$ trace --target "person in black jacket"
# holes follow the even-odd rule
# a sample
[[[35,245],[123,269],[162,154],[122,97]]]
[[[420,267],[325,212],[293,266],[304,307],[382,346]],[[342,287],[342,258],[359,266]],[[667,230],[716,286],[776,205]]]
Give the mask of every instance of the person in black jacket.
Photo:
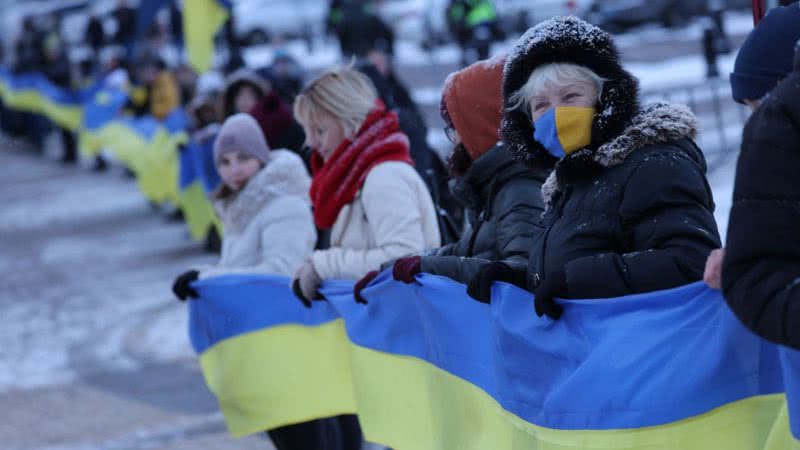
[[[15,72],[20,73],[32,72],[42,70],[44,63],[43,45],[45,36],[45,32],[38,28],[33,17],[29,16],[23,19],[22,26],[22,31],[15,44],[15,57],[16,59]]]
[[[800,186],[797,182],[797,169],[800,165],[800,40],[796,52],[794,71],[768,95],[746,125],[736,174],[733,203],[728,230],[726,252],[722,266],[722,286],[728,305],[748,328],[768,340],[800,350],[800,329],[796,328],[800,320],[800,209]]]
[[[118,0],[116,9],[111,13],[116,22],[117,28],[113,40],[116,45],[127,46],[132,43],[136,33],[136,10],[128,5],[127,0]]]
[[[56,31],[51,31],[44,40],[44,73],[49,80],[60,88],[67,90],[72,89],[72,68],[69,60],[64,50],[62,38]],[[61,137],[63,150],[62,151],[61,162],[65,164],[73,164],[77,162],[77,142],[75,134],[71,131],[63,127],[58,126]]]
[[[376,11],[376,6],[372,0],[334,0],[330,3],[328,15],[326,19],[326,28],[337,36],[339,40],[341,54],[344,60],[354,56],[362,56],[377,44],[387,52],[393,55],[395,38],[393,29],[379,17]]]
[[[540,218],[544,207],[540,191],[548,172],[532,170],[516,162],[508,148],[499,141],[499,128],[502,115],[500,94],[503,63],[502,59],[477,62],[452,75],[443,90],[441,108],[443,118],[448,125],[447,133],[455,146],[450,161],[451,170],[457,181],[454,194],[470,212],[472,228],[460,240],[440,248],[428,255],[407,257],[394,262],[393,275],[396,280],[411,283],[419,272],[445,276],[465,284],[485,266],[493,261],[506,260],[524,264],[535,239],[541,233]],[[373,271],[358,283],[355,294],[361,301],[360,292],[378,273]]]
[[[792,61],[795,53],[794,46],[800,36],[800,5],[796,4],[789,7],[774,7],[749,35],[737,53],[734,69],[730,77],[732,96],[735,101],[748,105],[754,112],[758,109],[764,97],[782,80],[792,72]],[[722,285],[721,277],[722,265],[725,253],[725,249],[717,249],[711,253],[707,261],[704,280],[712,288],[721,289]]]
[[[93,50],[95,58],[97,58],[101,49],[105,42],[105,33],[101,19],[96,14],[92,14],[87,25],[84,35],[84,42]]]
[[[505,66],[503,93],[505,115],[502,128],[503,138],[519,159],[534,167],[556,166],[542,188],[545,205],[544,230],[532,248],[527,269],[499,262],[486,267],[470,283],[470,292],[484,291],[494,281],[509,281],[535,292],[536,314],[558,319],[562,311],[554,297],[580,299],[613,297],[672,288],[701,280],[706,256],[719,245],[712,195],[705,175],[706,167],[702,152],[693,141],[699,123],[688,107],[662,103],[639,107],[637,80],[621,67],[616,47],[608,33],[575,17],[557,17],[531,28],[517,43]]]

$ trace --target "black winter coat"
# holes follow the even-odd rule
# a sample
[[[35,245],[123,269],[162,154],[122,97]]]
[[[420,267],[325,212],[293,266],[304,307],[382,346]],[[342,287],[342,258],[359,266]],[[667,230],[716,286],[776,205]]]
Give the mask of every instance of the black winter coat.
[[[726,299],[731,308],[746,326],[766,339],[800,349],[800,235],[800,182],[797,175],[800,170],[800,64],[765,100],[746,125],[736,174],[733,204],[730,217],[722,276],[722,285]]]
[[[117,30],[114,36],[114,42],[119,45],[124,45],[130,42],[134,39],[136,31],[136,19],[137,13],[136,9],[129,7],[122,7],[113,11],[112,15],[117,24]]]
[[[533,289],[544,279],[558,274],[566,276],[566,292],[557,292],[558,296],[569,298],[603,298],[668,289],[701,280],[706,259],[711,250],[719,247],[719,237],[713,213],[713,198],[705,176],[706,167],[702,153],[690,139],[696,132],[697,120],[687,107],[656,104],[645,108],[635,116],[621,135],[594,150],[584,149],[561,160],[543,187],[543,196],[548,209],[543,219],[545,230],[531,252],[529,268],[529,288]]]
[[[97,17],[91,17],[89,21],[85,32],[84,41],[96,52],[102,47],[105,42],[105,32],[101,20]]]
[[[486,263],[501,260],[524,264],[534,241],[542,231],[540,221],[544,206],[540,193],[542,184],[547,175],[546,171],[536,171],[514,161],[512,155],[504,145],[498,145],[473,162],[454,190],[455,196],[470,210],[472,227],[459,241],[441,248],[432,256],[422,256],[421,267],[423,272],[445,276],[465,284],[474,277]]]

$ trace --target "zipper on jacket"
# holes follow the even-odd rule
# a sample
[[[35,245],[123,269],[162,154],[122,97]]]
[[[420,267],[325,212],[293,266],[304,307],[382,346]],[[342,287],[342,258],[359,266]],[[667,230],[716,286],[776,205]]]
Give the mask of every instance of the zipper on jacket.
[[[563,209],[567,200],[571,193],[571,186],[566,186],[563,191],[559,194],[560,196],[556,204],[553,209],[553,214],[554,218],[547,227],[542,238],[542,248],[538,263],[535,272],[531,273],[528,282],[532,288],[536,288],[541,282],[543,278],[546,250],[547,252],[547,241],[550,233],[554,226],[563,217]]]
[[[486,218],[485,210],[481,211],[476,224],[473,228],[473,231],[468,245],[466,257],[473,257],[474,247],[475,243],[480,230],[484,223]]]
[[[467,250],[467,256],[472,258],[474,251],[474,246],[479,232],[484,223],[487,221],[488,217],[487,211],[489,211],[492,206],[493,199],[495,192],[497,181],[493,180],[490,186],[487,199],[485,203],[484,207],[478,217],[477,223],[473,229],[474,231],[471,236]]]

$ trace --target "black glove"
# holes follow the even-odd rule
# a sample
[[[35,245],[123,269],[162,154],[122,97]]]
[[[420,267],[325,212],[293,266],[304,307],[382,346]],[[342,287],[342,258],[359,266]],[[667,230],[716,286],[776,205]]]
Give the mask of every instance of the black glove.
[[[190,286],[190,283],[198,279],[199,273],[197,270],[189,270],[176,278],[172,287],[173,293],[177,296],[179,300],[184,301],[188,298],[198,298],[199,296],[195,289]]]
[[[295,273],[291,286],[293,292],[296,296],[306,308],[311,308],[311,301],[325,300],[319,291],[319,287],[322,281],[313,266],[310,260],[304,263]]]
[[[534,292],[535,296],[535,311],[538,317],[545,315],[554,320],[559,320],[563,311],[563,307],[555,302],[555,297],[565,295],[567,291],[566,274],[561,270],[547,275],[547,277],[540,281]]]
[[[300,286],[300,279],[295,279],[292,284],[291,287],[294,294],[301,303],[307,308],[311,308],[311,301],[304,296],[302,290]]]
[[[481,269],[468,283],[467,292],[469,296],[478,301],[485,303],[490,303],[491,297],[491,287],[493,283],[497,281],[510,283],[523,289],[527,289],[526,280],[526,269],[522,267],[513,267],[506,263],[496,261],[485,265]]]

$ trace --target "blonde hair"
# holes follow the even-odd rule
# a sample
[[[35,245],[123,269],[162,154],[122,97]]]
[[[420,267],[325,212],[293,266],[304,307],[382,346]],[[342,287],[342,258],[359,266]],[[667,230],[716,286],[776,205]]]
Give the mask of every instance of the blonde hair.
[[[369,112],[375,108],[375,103],[378,97],[374,86],[368,77],[348,66],[328,70],[309,83],[296,98],[294,104],[294,114],[298,121],[305,127],[318,123],[321,115],[326,114],[340,122],[348,138],[353,138]]]
[[[551,63],[539,67],[532,72],[528,80],[522,88],[512,94],[509,100],[510,105],[507,110],[512,111],[523,107],[526,113],[530,113],[530,108],[529,104],[530,100],[548,84],[561,84],[572,81],[594,83],[598,93],[598,99],[601,95],[603,86],[607,80],[601,77],[591,70],[583,66],[569,63]]]

